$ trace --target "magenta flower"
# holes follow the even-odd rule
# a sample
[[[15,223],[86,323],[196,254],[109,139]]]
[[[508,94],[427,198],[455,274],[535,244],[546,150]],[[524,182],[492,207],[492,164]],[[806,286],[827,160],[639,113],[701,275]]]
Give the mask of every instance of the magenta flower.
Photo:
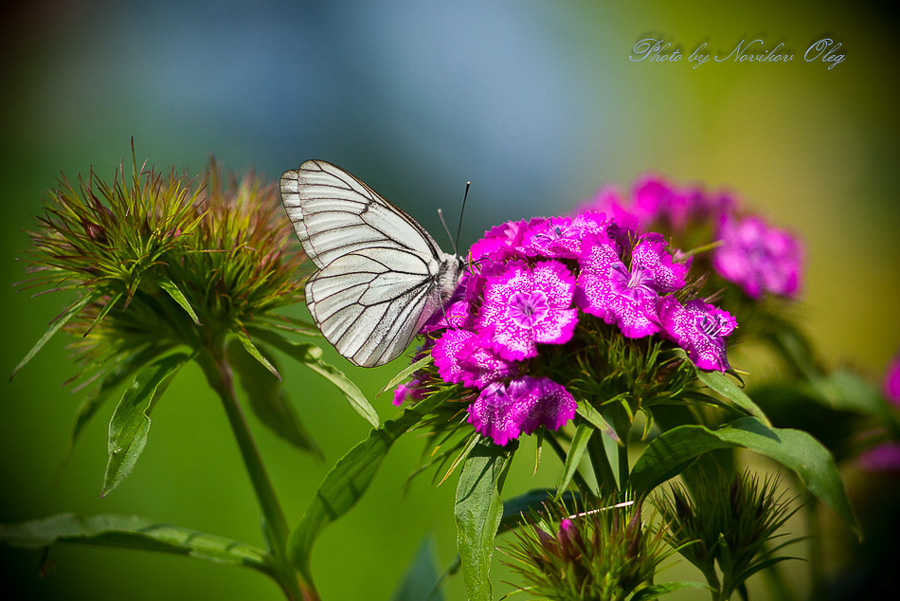
[[[900,472],[900,442],[887,442],[870,449],[861,454],[858,458],[860,465],[868,471],[875,472]]]
[[[554,260],[537,262],[533,267],[520,259],[504,264],[495,264],[493,270],[486,276],[483,301],[476,323],[478,329],[492,336],[494,348],[501,357],[512,360],[520,360],[538,355],[537,344],[563,344],[571,339],[577,320],[577,309],[571,306],[576,279],[564,264]]]
[[[585,204],[583,208],[579,210],[579,215],[589,212],[594,212],[609,216],[613,222],[633,231],[642,232],[646,229],[647,224],[644,216],[639,215],[627,204],[618,188],[611,186],[606,186],[597,192],[596,196]]]
[[[441,311],[436,312],[422,327],[421,332],[428,333],[449,328],[454,328],[469,327],[472,320],[472,316],[469,311],[471,305],[463,298],[458,298],[464,296],[466,290],[463,283],[448,305]]]
[[[661,215],[667,213],[677,194],[673,186],[667,181],[661,177],[653,174],[646,174],[635,183],[633,193],[634,204],[632,210],[643,218],[644,222],[649,222]]]
[[[631,252],[631,268],[626,266],[613,241],[606,235],[593,235],[579,259],[581,270],[579,278],[577,302],[585,312],[600,317],[610,324],[616,323],[624,335],[635,339],[658,332],[657,302],[660,296],[674,291],[684,286],[687,266],[673,261],[666,249],[666,243],[660,234],[650,233],[641,236]],[[620,244],[625,244],[625,237],[620,237]]]
[[[635,187],[633,212],[641,216],[646,223],[665,221],[676,231],[684,230],[690,220],[707,218],[710,213],[712,206],[703,190],[697,187],[677,187],[661,177],[653,175],[647,175],[640,179]]]
[[[551,429],[557,429],[573,418],[577,405],[571,394],[562,386],[546,378],[534,378],[527,376],[510,382],[508,386],[501,383],[493,383],[484,388],[476,401],[469,406],[469,421],[481,435],[491,438],[497,444],[504,446],[511,440],[517,438],[522,433],[530,434],[541,425]]]
[[[398,385],[394,392],[393,404],[396,406],[401,406],[407,399],[421,400],[425,395],[425,391],[420,387],[421,381],[417,379],[411,379],[408,383]]]
[[[726,215],[721,218],[718,235],[723,244],[713,252],[712,265],[724,278],[741,286],[748,295],[757,300],[767,293],[791,297],[799,293],[802,256],[802,249],[798,240],[785,231],[767,225],[761,218],[751,216],[742,220]]]
[[[446,331],[436,342],[431,351],[439,374],[444,381],[452,383],[460,383],[471,388],[484,388],[489,384],[503,380],[517,373],[515,363],[500,358],[492,349],[490,339],[471,331],[459,329]]]
[[[474,261],[487,257],[498,261],[509,257],[514,254],[521,244],[524,236],[528,229],[526,222],[520,221],[518,222],[508,222],[494,227],[486,233],[484,237],[474,243],[470,250],[470,257]]]
[[[886,398],[894,404],[900,407],[900,355],[897,355],[889,365],[886,372],[883,389]]]
[[[493,383],[482,390],[478,398],[468,408],[469,417],[468,421],[474,426],[475,430],[483,436],[491,438],[495,443],[504,446],[511,440],[516,438],[521,434],[522,409],[509,394],[506,387],[503,383]]]
[[[575,259],[581,254],[582,242],[586,234],[590,232],[601,232],[607,225],[605,215],[591,212],[584,212],[573,219],[568,217],[537,218],[528,222],[526,231],[524,235],[523,250],[527,256],[539,256],[548,258]]]
[[[519,402],[527,408],[522,423],[522,431],[526,434],[532,434],[540,425],[551,430],[556,430],[573,418],[577,407],[577,403],[565,387],[545,377],[537,378],[526,376],[520,379],[512,381],[509,386],[510,393],[517,398]]]
[[[469,341],[477,337],[475,332],[459,329],[449,329],[434,344],[431,353],[440,376],[445,381],[451,383],[461,383],[463,368],[461,364],[463,349]]]
[[[729,367],[726,351],[726,338],[737,325],[736,319],[727,312],[700,300],[693,300],[682,306],[674,297],[669,296],[662,299],[659,304],[659,320],[666,335],[684,349],[697,367],[708,370],[726,371]]]

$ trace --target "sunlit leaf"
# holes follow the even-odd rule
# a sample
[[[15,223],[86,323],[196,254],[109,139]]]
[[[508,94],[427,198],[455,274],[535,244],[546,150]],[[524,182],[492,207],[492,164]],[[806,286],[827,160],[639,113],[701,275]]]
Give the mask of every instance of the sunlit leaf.
[[[150,347],[138,352],[127,355],[122,362],[105,375],[98,386],[91,390],[78,407],[75,420],[63,458],[60,464],[60,470],[64,467],[74,449],[75,445],[83,430],[110,395],[116,389],[139,369],[145,365],[159,354],[159,349],[155,347]]]
[[[118,485],[131,473],[136,462],[146,445],[151,421],[149,415],[156,403],[175,375],[190,358],[188,354],[178,353],[162,358],[138,372],[131,386],[126,390],[115,411],[109,424],[108,461],[101,496],[105,496]]]
[[[148,519],[134,516],[104,515],[84,517],[73,514],[61,514],[43,519],[15,524],[0,524],[0,540],[12,546],[31,548],[45,547],[55,543],[71,543],[172,553],[215,562],[246,566],[268,573],[270,569],[270,558],[265,552],[250,545],[221,537],[167,524],[156,523]]]
[[[604,419],[600,412],[595,409],[591,404],[585,401],[578,403],[576,411],[597,429],[606,434],[612,440],[621,445],[622,441],[615,430],[615,428]]]
[[[188,300],[183,293],[174,282],[164,276],[158,276],[158,284],[176,303],[184,309],[196,325],[201,325],[201,324],[194,310],[191,306]]]
[[[92,301],[100,295],[95,291],[94,293],[86,294],[75,301],[70,305],[58,316],[51,322],[47,330],[43,335],[13,370],[9,378],[10,382],[20,370],[36,355],[55,333]]]
[[[697,368],[696,373],[698,377],[705,385],[736,405],[752,416],[757,418],[768,426],[771,426],[771,422],[759,406],[750,399],[739,387],[722,372],[714,371],[707,371]]]
[[[272,345],[325,378],[338,388],[354,410],[375,428],[379,426],[380,420],[375,410],[360,389],[339,369],[327,363],[322,359],[323,353],[320,347],[310,343],[299,343],[288,340],[276,333],[269,331],[259,331],[257,334],[258,338]]]
[[[250,355],[278,379],[281,380],[281,375],[275,367],[260,351],[246,333],[242,331],[237,331],[237,337],[240,342],[249,355]]]
[[[566,455],[564,470],[557,488],[557,494],[560,495],[567,489],[580,465],[590,439],[594,431],[590,424],[586,423],[580,423],[576,428],[571,444]]]
[[[457,528],[457,546],[461,561],[469,601],[489,601],[493,599],[490,572],[495,539],[503,512],[503,504],[500,497],[512,452],[487,440],[483,440],[470,452],[463,465],[456,492],[455,513]]]
[[[386,383],[378,393],[378,394],[382,394],[390,390],[405,380],[418,370],[429,364],[433,361],[433,356],[429,354],[403,369]]]

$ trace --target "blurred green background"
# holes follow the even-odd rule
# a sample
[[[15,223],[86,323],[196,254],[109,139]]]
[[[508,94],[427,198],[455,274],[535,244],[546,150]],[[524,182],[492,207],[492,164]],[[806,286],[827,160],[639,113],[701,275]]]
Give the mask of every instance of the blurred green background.
[[[510,219],[566,212],[608,182],[625,187],[646,170],[734,190],[746,203],[806,239],[808,257],[801,314],[828,362],[852,364],[876,381],[900,342],[897,277],[900,273],[900,114],[897,109],[897,17],[887,3],[798,2],[694,3],[563,2],[345,3],[268,1],[160,2],[39,0],[6,4],[0,21],[3,82],[0,239],[0,296],[5,322],[0,370],[9,373],[69,298],[15,293],[12,284],[24,277],[20,258],[42,198],[62,170],[71,179],[92,169],[108,180],[134,138],[138,161],[199,173],[212,153],[230,170],[256,169],[272,179],[308,158],[324,158],[352,171],[439,234],[438,206],[455,216],[467,180],[473,181],[462,241],[467,245],[492,225]],[[60,335],[3,391],[0,406],[0,522],[20,521],[62,512],[136,514],[261,544],[255,503],[223,412],[195,367],[182,371],[154,413],[149,445],[131,477],[107,499],[99,499],[111,405],[90,425],[61,477],[54,479],[79,400],[62,383],[76,372]],[[422,442],[410,436],[393,449],[368,495],[347,517],[324,532],[313,557],[322,599],[388,599],[423,535],[433,536],[442,567],[454,559],[453,484],[434,489],[426,475],[402,487],[419,460]],[[6,598],[279,599],[277,587],[248,570],[144,553],[60,545],[49,553],[56,570],[39,579],[40,553],[0,548],[0,592]],[[311,372],[286,367],[286,385],[328,458],[325,464],[298,453],[252,422],[290,521],[295,524],[328,466],[365,435],[367,426]],[[628,60],[636,41],[662,36],[687,55],[700,44],[725,55],[742,40],[760,39],[795,55],[790,63],[653,63]],[[548,460],[531,480],[531,443],[525,445],[508,488],[511,493],[554,482],[559,469]],[[806,48],[824,36],[837,40],[846,59],[834,68],[802,60]],[[356,370],[329,349],[329,359],[352,374],[371,395],[401,366]],[[396,413],[386,396],[374,401],[383,419]],[[447,586],[448,599],[464,599],[460,577]],[[796,568],[800,591],[805,568]]]

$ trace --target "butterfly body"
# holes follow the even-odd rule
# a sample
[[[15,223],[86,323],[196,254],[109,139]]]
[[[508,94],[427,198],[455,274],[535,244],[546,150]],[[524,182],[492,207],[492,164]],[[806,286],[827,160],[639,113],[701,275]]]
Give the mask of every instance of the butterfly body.
[[[299,169],[285,172],[281,179],[282,202],[304,250],[319,270],[308,279],[306,286],[307,306],[324,336],[345,357],[357,366],[370,367],[384,364],[402,354],[427,320],[443,306],[455,289],[461,274],[462,262],[454,255],[444,253],[426,230],[406,213],[386,200],[356,177],[325,161],[311,160],[303,163]]]

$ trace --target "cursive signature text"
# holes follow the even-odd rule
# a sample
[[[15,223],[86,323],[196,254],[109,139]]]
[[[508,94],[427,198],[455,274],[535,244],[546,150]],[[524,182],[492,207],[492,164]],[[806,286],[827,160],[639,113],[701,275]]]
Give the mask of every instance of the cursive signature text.
[[[628,59],[633,62],[664,63],[675,63],[684,62],[696,69],[710,62],[717,63],[748,63],[767,64],[788,63],[795,61],[795,53],[782,42],[770,47],[763,38],[743,39],[727,53],[712,52],[707,42],[700,43],[688,54],[682,51],[681,45],[677,44],[662,37],[648,37],[640,40],[634,45]],[[823,63],[830,70],[845,61],[845,55],[840,52],[842,45],[827,36],[812,43],[803,54],[803,60],[808,63]]]

